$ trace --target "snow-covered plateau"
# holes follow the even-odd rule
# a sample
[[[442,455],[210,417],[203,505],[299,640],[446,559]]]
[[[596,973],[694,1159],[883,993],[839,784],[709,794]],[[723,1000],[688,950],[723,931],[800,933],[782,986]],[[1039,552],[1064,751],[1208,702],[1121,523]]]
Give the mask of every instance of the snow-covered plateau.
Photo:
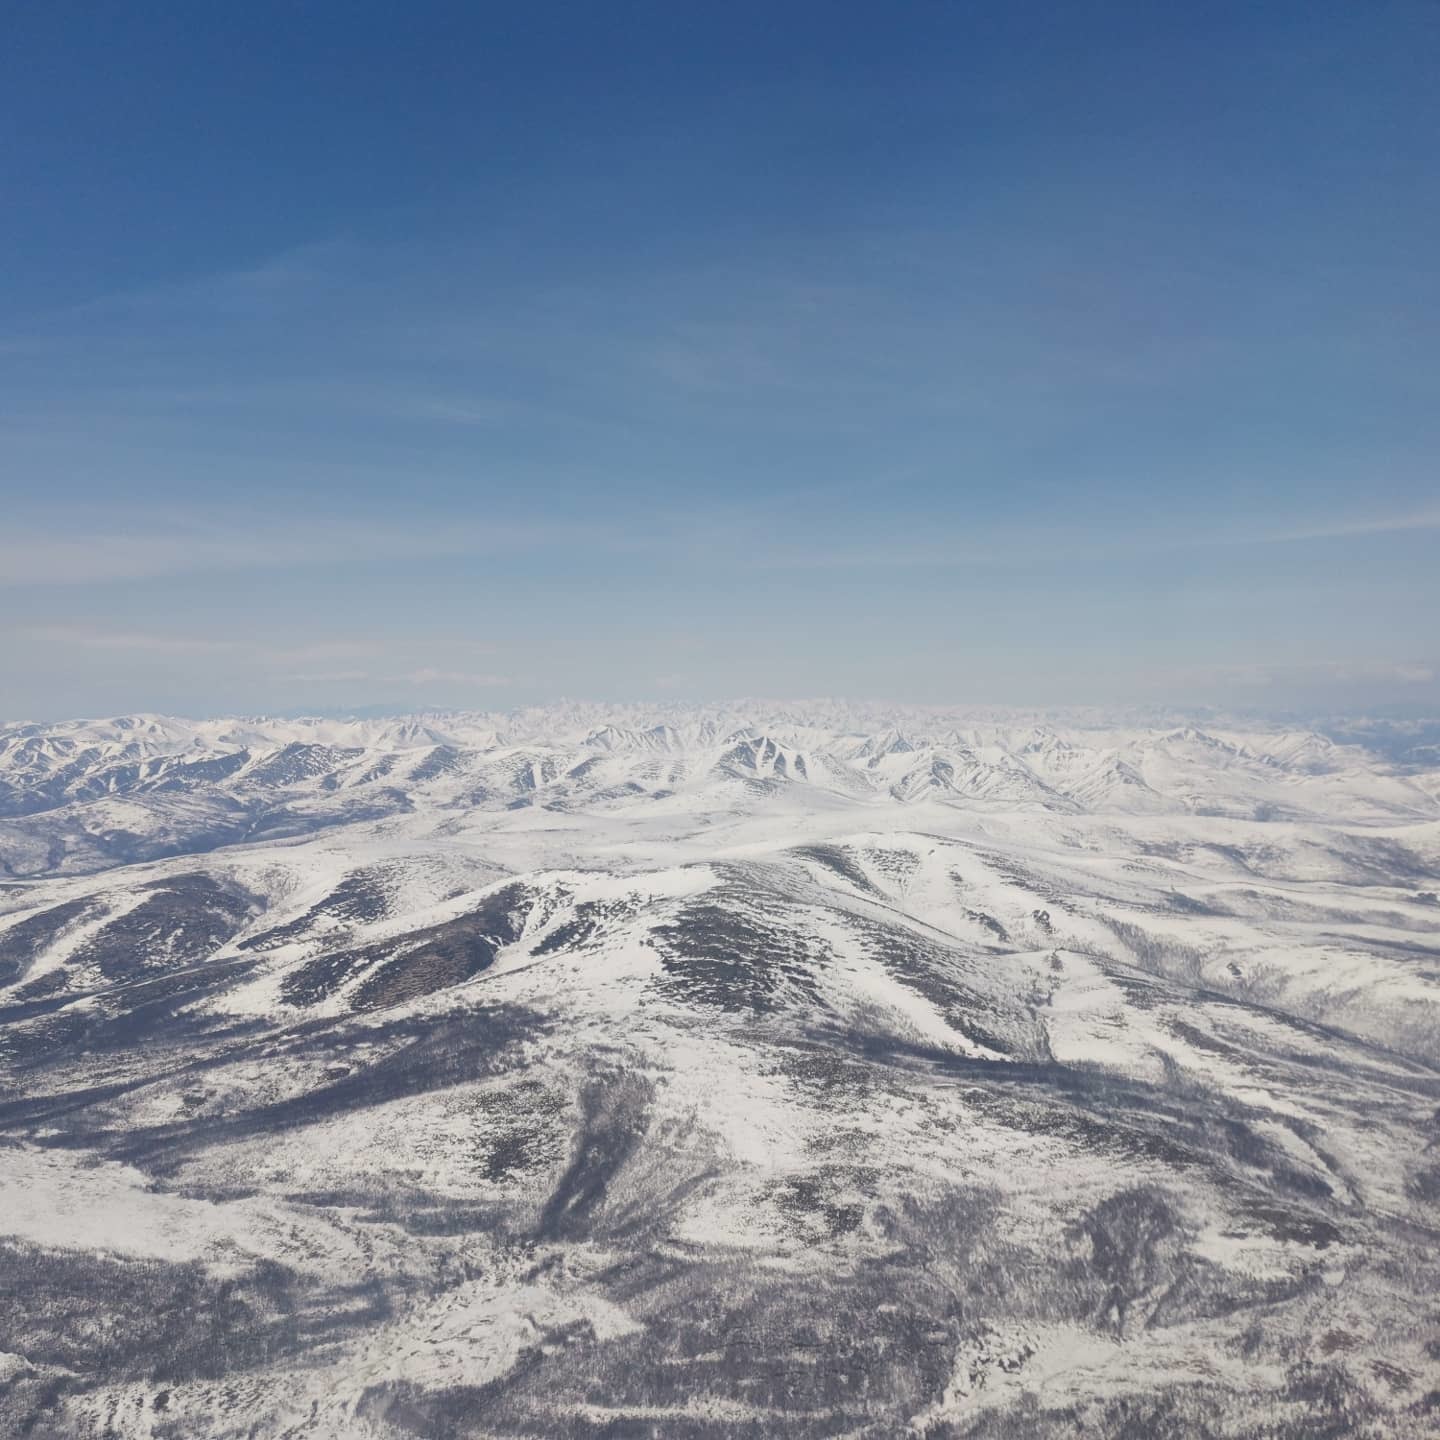
[[[151,716],[0,727],[0,1433],[44,1437],[1070,1437],[1432,1437],[1440,1432],[1440,760],[1304,730],[854,707],[756,705],[709,709],[581,706],[369,720],[180,720]]]

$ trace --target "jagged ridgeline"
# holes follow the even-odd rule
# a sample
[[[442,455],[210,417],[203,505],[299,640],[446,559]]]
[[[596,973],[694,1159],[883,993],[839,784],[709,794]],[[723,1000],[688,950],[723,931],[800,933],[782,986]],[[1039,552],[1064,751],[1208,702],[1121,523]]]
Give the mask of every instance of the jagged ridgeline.
[[[1440,1423],[1440,771],[1432,746],[1358,724],[1322,733],[1104,719],[753,705],[717,711],[572,708],[375,721],[121,720],[0,728],[0,1433],[52,1437],[1017,1437],[1433,1437]]]

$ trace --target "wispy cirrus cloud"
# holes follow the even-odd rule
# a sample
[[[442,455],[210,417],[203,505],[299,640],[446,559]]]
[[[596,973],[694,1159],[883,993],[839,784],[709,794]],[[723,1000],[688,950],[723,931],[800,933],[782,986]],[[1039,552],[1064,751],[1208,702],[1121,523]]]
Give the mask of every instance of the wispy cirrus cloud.
[[[882,524],[865,537],[816,535],[797,542],[782,525],[774,534],[756,534],[752,515],[711,507],[700,524],[685,515],[647,514],[642,525],[548,518],[482,523],[471,519],[409,527],[301,516],[284,525],[214,516],[183,527],[161,521],[72,530],[66,518],[19,520],[0,534],[0,586],[66,587],[238,572],[293,571],[339,565],[351,567],[524,553],[555,557],[570,550],[594,559],[646,556],[745,570],[804,572],[967,568],[992,572],[1047,556],[1081,553],[1115,555],[1239,546],[1282,545],[1440,530],[1440,505],[1402,511],[1205,529],[1127,530],[1083,524],[991,522],[951,528],[942,521],[927,526],[923,535],[898,534]]]
[[[1151,678],[1159,687],[1195,687],[1204,689],[1295,690],[1318,686],[1337,687],[1417,687],[1431,685],[1440,675],[1440,662],[1417,659],[1385,659],[1355,658],[1318,660],[1223,663],[1159,670]]]
[[[511,677],[489,672],[475,672],[429,667],[424,667],[410,672],[403,677],[410,685],[418,687],[437,684],[485,688],[510,686],[513,682]]]
[[[285,681],[306,685],[352,684],[366,682],[374,678],[368,670],[333,670],[331,671],[301,671],[285,673],[281,678]]]
[[[27,637],[45,644],[114,652],[144,652],[156,654],[232,654],[245,648],[240,642],[227,639],[125,630],[107,630],[78,625],[44,625],[28,627],[22,633]]]
[[[331,565],[481,556],[567,545],[614,551],[633,550],[638,542],[612,527],[539,523],[438,523],[426,528],[337,523],[299,518],[285,527],[214,523],[190,528],[116,529],[67,534],[62,519],[47,525],[17,525],[0,536],[0,586],[76,586],[223,572],[299,569]]]
[[[12,529],[0,538],[0,585],[80,585],[249,569],[278,569],[319,563],[358,554],[414,549],[414,544],[394,535],[383,548],[379,535],[352,534],[342,538],[334,533],[296,534],[256,531],[223,534],[178,530],[153,533],[97,532],[65,535],[56,531]]]
[[[116,628],[67,623],[21,627],[17,636],[49,648],[72,649],[151,659],[156,663],[213,657],[255,673],[279,671],[282,680],[309,685],[368,683],[393,690],[437,687],[472,689],[506,688],[515,683],[511,676],[491,670],[460,668],[440,662],[405,668],[402,661],[415,653],[413,642],[402,647],[368,639],[335,636],[295,646],[260,638],[253,639]],[[494,647],[482,641],[450,639],[434,642],[433,653],[454,660],[494,653]]]
[[[1407,511],[1398,511],[1372,515],[1356,515],[1320,520],[1260,537],[1275,542],[1294,542],[1368,536],[1440,529],[1440,503]]]
[[[88,624],[60,623],[21,627],[21,636],[48,645],[112,652],[244,656],[269,662],[304,664],[364,656],[374,653],[376,647],[368,641],[347,638],[316,641],[296,646],[271,644],[262,641],[229,637],[128,629],[114,629]]]
[[[355,247],[342,239],[334,238],[299,245],[275,252],[249,263],[175,279],[155,285],[134,287],[92,297],[52,313],[52,321],[82,321],[141,315],[150,317],[167,312],[191,313],[207,310],[233,315],[255,313],[270,314],[293,307],[297,300],[335,288],[337,274],[355,263]]]

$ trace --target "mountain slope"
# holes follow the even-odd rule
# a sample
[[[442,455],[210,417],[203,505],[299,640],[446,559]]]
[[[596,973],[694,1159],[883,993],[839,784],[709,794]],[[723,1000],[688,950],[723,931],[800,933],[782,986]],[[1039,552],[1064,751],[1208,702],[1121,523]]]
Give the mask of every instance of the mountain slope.
[[[112,721],[3,731],[6,785],[22,798],[0,835],[0,1248],[10,1303],[0,1307],[0,1412],[7,1434],[153,1436],[1312,1436],[1424,1437],[1440,1412],[1440,1130],[1440,818],[1411,773],[1361,751],[1248,733],[970,723],[915,714],[865,733],[823,714],[595,713],[581,710],[394,722]]]

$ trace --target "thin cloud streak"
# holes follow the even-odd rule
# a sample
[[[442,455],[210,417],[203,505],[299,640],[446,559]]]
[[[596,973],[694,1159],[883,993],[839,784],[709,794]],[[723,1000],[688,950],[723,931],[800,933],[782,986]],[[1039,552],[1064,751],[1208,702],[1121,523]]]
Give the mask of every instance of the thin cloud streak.
[[[298,668],[282,675],[285,681],[306,684],[373,682],[387,688],[445,685],[471,689],[506,688],[515,683],[511,676],[490,671],[465,670],[434,664],[403,670],[395,663],[401,646],[386,647],[369,641],[340,638],[293,646],[221,637],[191,636],[132,630],[111,630],[80,625],[57,624],[28,627],[18,632],[21,637],[41,644],[126,655],[164,657],[224,657],[228,663],[258,668],[281,666],[309,667],[329,661],[369,661],[371,668],[348,667],[331,669]],[[494,647],[483,642],[457,641],[444,644],[445,653],[457,655],[493,653]],[[413,654],[414,646],[405,646],[405,653]]]
[[[1429,685],[1440,673],[1440,663],[1417,660],[1353,659],[1329,660],[1228,663],[1171,668],[1156,672],[1151,683],[1159,688],[1174,687],[1208,690],[1235,688],[1258,690],[1296,688],[1320,685],[1351,686],[1398,685],[1402,687]]]
[[[118,630],[75,624],[50,624],[27,627],[18,632],[24,637],[45,644],[114,652],[179,653],[232,655],[241,654],[273,662],[301,664],[360,657],[375,654],[376,647],[369,642],[349,639],[324,640],[297,646],[276,646],[261,642],[222,637],[182,635],[148,631]]]
[[[160,310],[207,309],[240,314],[252,310],[270,313],[276,306],[313,293],[317,287],[333,283],[334,261],[345,258],[346,242],[334,238],[285,248],[245,265],[216,270],[162,284],[117,291],[83,300],[51,313],[51,321],[140,314]]]
[[[490,556],[500,553],[579,550],[591,557],[651,556],[705,564],[723,559],[745,569],[769,571],[883,570],[965,567],[992,570],[1081,547],[1112,554],[1237,546],[1278,545],[1440,530],[1440,508],[1397,515],[1333,520],[1278,529],[1157,535],[1139,531],[1126,535],[1080,527],[974,526],[949,536],[932,528],[924,542],[878,538],[866,545],[760,544],[746,528],[712,515],[703,542],[695,536],[693,522],[652,518],[645,532],[604,525],[505,524],[438,526],[430,531],[341,526],[301,520],[286,532],[214,524],[195,530],[63,535],[61,521],[48,528],[13,529],[0,539],[0,587],[57,587],[120,583],[219,572],[292,571],[325,566]]]
[[[27,637],[47,644],[106,651],[190,654],[232,654],[247,647],[236,641],[203,637],[191,637],[132,631],[109,631],[79,626],[49,625],[29,628],[22,632]]]
[[[411,672],[403,677],[410,685],[418,687],[434,684],[453,684],[469,687],[506,687],[514,683],[510,677],[491,673],[477,673],[426,667]]]
[[[1440,529],[1440,505],[1408,513],[1334,520],[1274,534],[1264,538],[1276,543],[1284,543],[1388,534]]]
[[[633,550],[637,542],[617,531],[536,525],[438,526],[431,530],[407,531],[402,528],[339,528],[318,522],[308,531],[302,519],[287,531],[207,528],[203,530],[147,534],[121,533],[64,536],[42,530],[12,531],[0,538],[0,586],[71,586],[152,579],[226,571],[294,570],[337,564],[475,556],[572,544],[622,551]]]

